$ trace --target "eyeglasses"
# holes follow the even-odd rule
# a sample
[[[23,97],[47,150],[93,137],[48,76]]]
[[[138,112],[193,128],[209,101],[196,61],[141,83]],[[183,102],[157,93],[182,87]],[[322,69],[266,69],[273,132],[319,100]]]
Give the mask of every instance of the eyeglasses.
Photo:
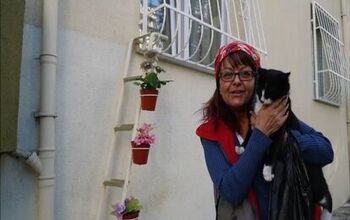
[[[237,74],[241,81],[248,81],[253,79],[253,77],[257,74],[254,71],[250,70],[245,70],[247,71],[242,71],[237,73],[231,72],[224,72],[220,73],[220,79],[221,79],[226,82],[234,81]]]

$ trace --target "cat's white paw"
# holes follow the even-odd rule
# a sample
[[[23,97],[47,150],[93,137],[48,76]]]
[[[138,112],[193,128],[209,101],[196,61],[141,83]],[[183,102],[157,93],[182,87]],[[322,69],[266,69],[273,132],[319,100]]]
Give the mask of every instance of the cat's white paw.
[[[266,165],[264,163],[263,173],[264,179],[269,182],[272,181],[273,177],[274,179],[274,174],[272,174],[272,166]]]
[[[240,146],[235,146],[235,150],[238,155],[239,155],[243,154],[245,150],[244,147]]]

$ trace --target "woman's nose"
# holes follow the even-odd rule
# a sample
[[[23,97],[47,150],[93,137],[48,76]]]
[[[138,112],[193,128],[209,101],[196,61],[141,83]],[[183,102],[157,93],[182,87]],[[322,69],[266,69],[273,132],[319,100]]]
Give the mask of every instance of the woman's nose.
[[[233,81],[232,79],[232,84],[240,84],[241,82],[240,78],[238,74],[235,74]]]

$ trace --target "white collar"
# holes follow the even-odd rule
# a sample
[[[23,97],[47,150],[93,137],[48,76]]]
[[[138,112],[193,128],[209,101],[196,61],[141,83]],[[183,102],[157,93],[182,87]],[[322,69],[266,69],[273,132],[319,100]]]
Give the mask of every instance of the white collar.
[[[243,137],[237,132],[234,133],[236,133],[236,137],[237,137],[239,143],[237,144],[240,145],[244,142],[244,141]]]

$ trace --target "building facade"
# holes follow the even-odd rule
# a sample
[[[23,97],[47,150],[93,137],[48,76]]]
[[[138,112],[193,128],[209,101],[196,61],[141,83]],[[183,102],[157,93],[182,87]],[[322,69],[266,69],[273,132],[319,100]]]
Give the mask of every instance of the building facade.
[[[116,125],[133,123],[139,115],[139,122],[150,122],[155,126],[156,143],[151,149],[147,165],[141,166],[132,165],[127,193],[140,199],[143,207],[140,219],[215,219],[215,210],[212,184],[206,168],[202,147],[195,131],[201,119],[200,108],[211,96],[215,88],[212,66],[216,50],[223,43],[238,39],[252,44],[261,54],[263,67],[291,71],[291,91],[292,107],[297,116],[330,139],[335,153],[334,162],[323,169],[334,200],[334,208],[341,206],[349,199],[350,191],[349,161],[350,131],[349,126],[350,110],[349,61],[350,3],[345,0],[289,1],[267,0],[263,1],[245,0],[230,1],[220,0],[117,1],[57,0],[44,1],[26,0],[24,12],[22,49],[19,81],[17,137],[17,153],[12,152],[1,153],[1,219],[8,220],[26,219],[31,220],[53,218],[57,220],[78,219],[113,219],[111,205],[117,203],[122,189],[103,185],[112,178],[123,179],[128,169],[131,131],[114,132]],[[139,101],[139,88],[122,78],[141,74],[140,65],[145,58],[136,48],[140,49],[140,41],[134,40],[150,32],[158,32],[165,36],[160,45],[159,65],[167,71],[159,77],[174,80],[159,90],[156,112],[136,112]],[[28,167],[28,160],[32,152],[38,152],[39,158]]]

